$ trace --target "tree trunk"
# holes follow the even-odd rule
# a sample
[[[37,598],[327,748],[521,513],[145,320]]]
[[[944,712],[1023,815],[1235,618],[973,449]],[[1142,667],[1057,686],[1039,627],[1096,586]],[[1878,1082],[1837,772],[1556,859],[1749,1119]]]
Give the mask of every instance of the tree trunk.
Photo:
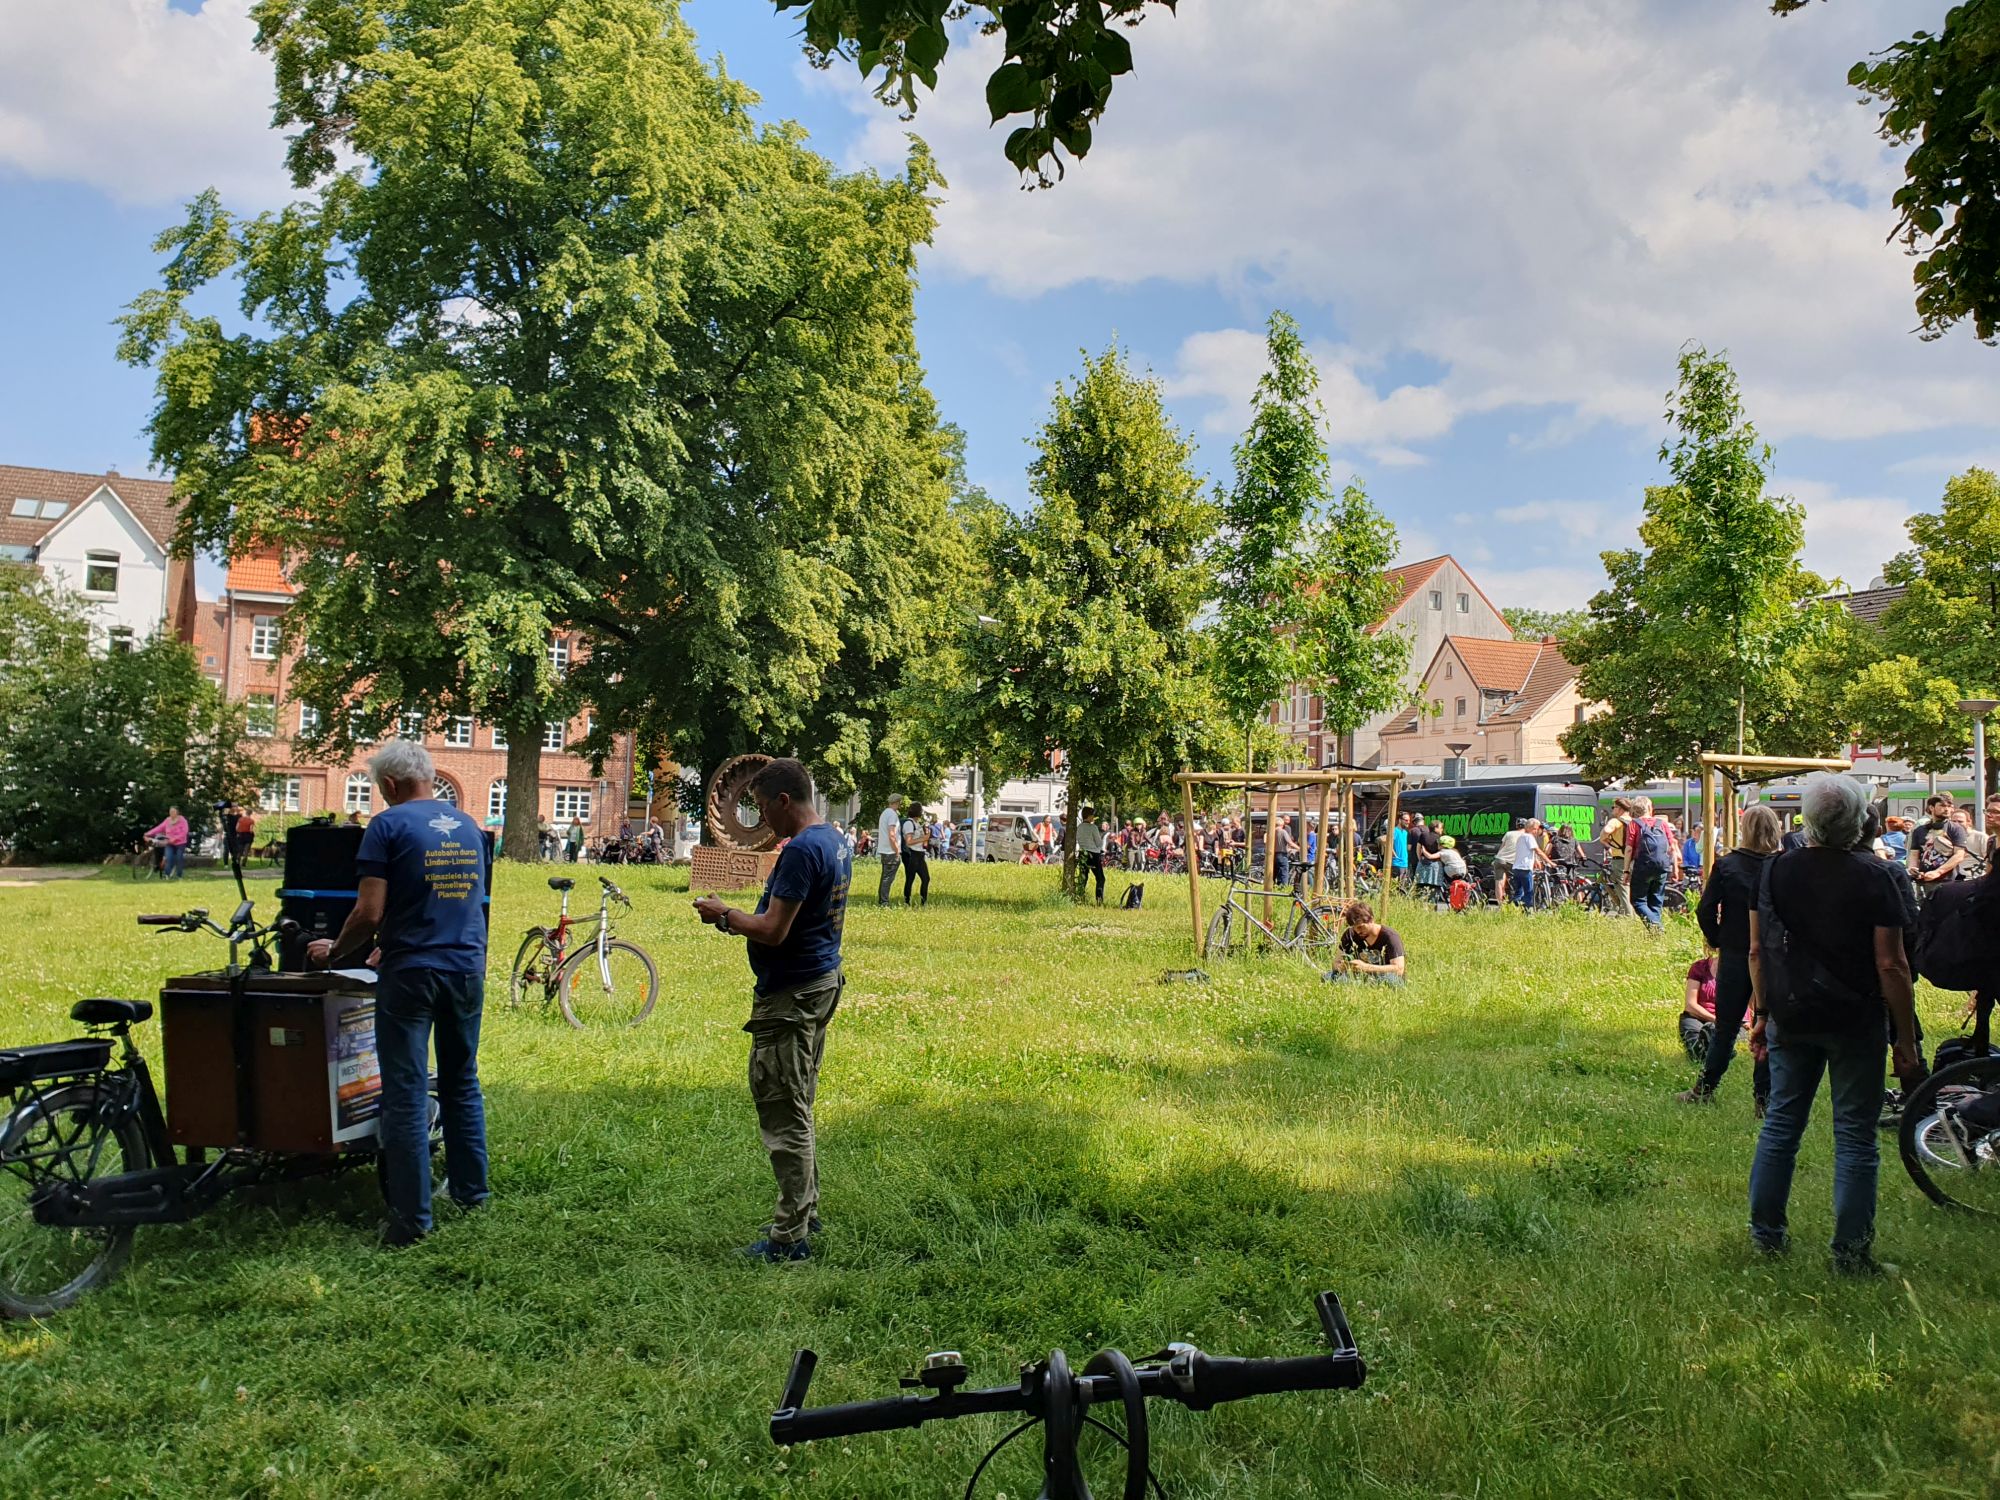
[[[500,854],[507,858],[525,861],[539,860],[541,852],[537,824],[540,805],[540,768],[544,725],[536,719],[528,722],[504,722],[503,727],[507,737],[507,792]]]
[[[1075,875],[1077,823],[1083,804],[1079,797],[1074,757],[1066,757],[1069,772],[1066,782],[1065,805],[1062,846],[1061,871],[1064,892],[1074,901],[1080,900]]]
[[[1743,685],[1739,683],[1737,710],[1737,752],[1739,756],[1745,754],[1745,691]]]
[[[1254,721],[1246,726],[1246,735],[1245,776],[1254,775]],[[1247,783],[1243,790],[1242,805],[1242,815],[1246,840],[1250,826],[1251,810],[1251,790]]]

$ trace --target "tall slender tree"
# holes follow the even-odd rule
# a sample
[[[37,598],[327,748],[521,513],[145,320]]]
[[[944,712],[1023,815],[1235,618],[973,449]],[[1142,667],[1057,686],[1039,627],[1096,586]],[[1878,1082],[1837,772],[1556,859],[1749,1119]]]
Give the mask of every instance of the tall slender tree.
[[[956,652],[961,678],[941,708],[949,737],[997,773],[1024,772],[1058,749],[1068,782],[1063,884],[1072,891],[1077,812],[1165,784],[1207,729],[1195,616],[1210,593],[1204,554],[1217,517],[1191,467],[1192,446],[1170,423],[1156,381],[1134,374],[1116,348],[1086,361],[1074,385],[1059,387],[1028,475],[1036,503],[1028,517],[1008,520],[995,539],[990,615],[962,622]]]
[[[1773,753],[1824,753],[1840,742],[1842,726],[1805,720],[1786,711],[1802,690],[1797,656],[1823,633],[1832,606],[1815,602],[1826,585],[1800,565],[1804,508],[1763,492],[1770,454],[1743,413],[1736,378],[1725,358],[1695,346],[1682,353],[1679,384],[1668,400],[1667,419],[1678,431],[1659,454],[1676,482],[1647,490],[1640,548],[1602,554],[1610,582],[1591,602],[1588,622],[1566,641],[1584,696],[1606,709],[1565,731],[1560,742],[1592,779],[1664,775],[1691,767],[1701,750],[1761,750]]]
[[[1393,586],[1384,572],[1393,560],[1396,534],[1355,483],[1333,494],[1316,369],[1292,316],[1278,310],[1267,325],[1267,360],[1254,395],[1252,424],[1235,449],[1235,479],[1221,500],[1222,524],[1215,553],[1217,594],[1212,657],[1217,693],[1238,727],[1248,771],[1254,734],[1271,701],[1303,682],[1320,694],[1337,732],[1394,703],[1408,656],[1408,642],[1400,636],[1370,630],[1392,604]]]

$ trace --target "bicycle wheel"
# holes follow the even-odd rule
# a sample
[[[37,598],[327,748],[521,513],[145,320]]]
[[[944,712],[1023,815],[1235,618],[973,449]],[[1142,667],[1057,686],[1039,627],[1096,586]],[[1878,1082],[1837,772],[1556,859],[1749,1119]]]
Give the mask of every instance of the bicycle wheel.
[[[1301,907],[1290,939],[1298,948],[1318,962],[1327,954],[1336,950],[1344,924],[1337,910],[1329,905]]]
[[[518,1009],[527,1001],[530,989],[540,989],[545,1001],[548,989],[553,986],[559,954],[551,941],[551,934],[546,928],[537,927],[527,930],[510,973],[509,1009]]]
[[[596,944],[579,949],[566,960],[557,977],[557,998],[563,1014],[572,1026],[580,1030],[590,1026],[636,1026],[650,1015],[658,995],[658,976],[653,960],[642,949],[622,939],[608,942],[601,964]]]
[[[1204,956],[1212,957],[1218,954],[1228,955],[1237,936],[1237,925],[1234,919],[1234,908],[1226,898],[1212,916],[1207,931],[1204,947]]]
[[[1971,1059],[1937,1072],[1912,1091],[1905,1101],[1898,1136],[1904,1166],[1921,1191],[1939,1204],[1987,1216],[2000,1216],[2000,1130],[1982,1129],[1960,1113],[2000,1087],[2000,1055]]]
[[[136,1117],[102,1110],[103,1093],[92,1084],[77,1084],[24,1102],[0,1127],[0,1315],[18,1318],[42,1317],[61,1309],[115,1275],[129,1254],[133,1228],[69,1229],[42,1225],[32,1216],[36,1193],[55,1182],[77,1183],[147,1168],[151,1153]]]

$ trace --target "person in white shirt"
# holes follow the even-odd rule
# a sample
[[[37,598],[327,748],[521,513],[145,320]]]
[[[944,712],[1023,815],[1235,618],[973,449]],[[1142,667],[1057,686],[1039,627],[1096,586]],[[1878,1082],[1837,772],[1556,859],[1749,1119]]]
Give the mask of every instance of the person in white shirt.
[[[891,894],[894,880],[901,863],[902,846],[901,835],[901,808],[904,800],[901,794],[893,794],[886,799],[886,804],[878,820],[876,836],[876,850],[882,861],[877,905],[885,907],[891,904]]]
[[[1082,815],[1076,830],[1076,876],[1078,884],[1077,895],[1081,901],[1088,876],[1095,874],[1096,904],[1103,905],[1105,884],[1103,861],[1105,840],[1104,831],[1092,807],[1082,808]]]

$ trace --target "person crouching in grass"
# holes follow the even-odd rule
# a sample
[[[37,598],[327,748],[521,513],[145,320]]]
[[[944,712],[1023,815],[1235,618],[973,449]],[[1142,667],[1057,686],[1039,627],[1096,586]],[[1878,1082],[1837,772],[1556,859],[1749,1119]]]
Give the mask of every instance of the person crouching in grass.
[[[1325,977],[1332,982],[1373,982],[1401,987],[1405,981],[1405,945],[1399,934],[1376,920],[1372,909],[1366,902],[1354,901],[1343,912],[1345,927],[1339,938],[1340,956]]]

